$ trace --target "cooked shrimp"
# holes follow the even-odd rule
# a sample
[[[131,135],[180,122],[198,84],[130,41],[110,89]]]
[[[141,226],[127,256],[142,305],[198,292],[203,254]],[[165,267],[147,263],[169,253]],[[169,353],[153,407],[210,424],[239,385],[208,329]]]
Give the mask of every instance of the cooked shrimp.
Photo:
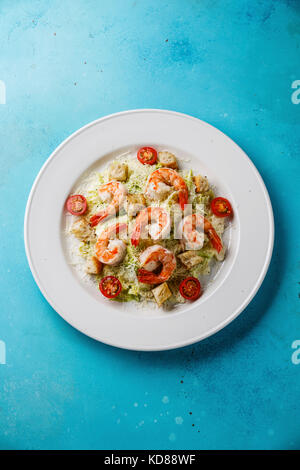
[[[127,194],[127,190],[126,186],[118,181],[111,181],[107,183],[102,185],[101,185],[98,191],[99,196],[102,201],[110,203],[105,209],[101,209],[98,213],[94,214],[90,219],[90,226],[96,226],[100,222],[109,216],[114,215],[118,212],[122,205],[124,201]]]
[[[201,213],[187,215],[182,221],[182,231],[183,239],[185,243],[185,247],[190,250],[198,250],[203,247],[204,239],[204,233],[207,235],[214,249],[219,253],[223,248],[222,242],[213,226],[209,220],[205,218]],[[196,229],[198,228],[202,229],[199,231]]]
[[[178,192],[179,203],[183,211],[184,205],[188,203],[188,190],[185,182],[183,178],[179,175],[177,171],[169,168],[161,168],[154,171],[149,177],[146,189],[146,196],[152,199],[161,200],[170,190],[170,186]]]
[[[172,252],[165,248],[159,245],[154,245],[147,248],[140,256],[140,261],[142,268],[138,270],[138,278],[139,282],[147,284],[158,284],[166,281],[170,278],[176,267],[176,260],[175,256]],[[153,271],[157,269],[161,264],[162,268],[159,274],[155,274]]]
[[[116,235],[127,230],[127,223],[118,223],[110,226],[103,230],[98,239],[96,243],[95,250],[96,256],[100,262],[105,264],[114,266],[120,263],[123,259],[126,253],[126,245],[124,241],[119,239],[115,239]]]
[[[158,240],[164,238],[169,234],[171,225],[171,221],[169,213],[164,209],[160,207],[147,207],[140,211],[136,219],[131,238],[132,245],[137,246],[139,243],[141,237],[145,237],[147,231],[153,240]]]

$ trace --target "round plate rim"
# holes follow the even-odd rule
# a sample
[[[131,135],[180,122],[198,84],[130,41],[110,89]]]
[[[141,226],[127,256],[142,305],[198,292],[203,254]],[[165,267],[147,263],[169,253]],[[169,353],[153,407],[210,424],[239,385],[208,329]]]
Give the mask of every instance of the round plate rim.
[[[35,179],[30,191],[26,206],[24,220],[24,240],[25,250],[29,266],[34,279],[42,294],[53,309],[66,321],[77,330],[94,339],[105,344],[123,349],[137,351],[158,351],[175,349],[187,346],[203,340],[211,336],[221,330],[235,319],[249,304],[260,288],[268,270],[271,261],[274,244],[274,216],[270,197],[265,184],[258,170],[252,161],[240,146],[227,135],[217,128],[205,121],[187,114],[170,110],[155,108],[142,108],[128,110],[110,114],[94,120],[75,131],[59,144],[43,164]],[[32,262],[30,252],[30,245],[28,237],[28,233],[29,214],[31,203],[41,176],[45,171],[52,160],[58,155],[60,150],[71,140],[86,130],[101,122],[127,114],[142,113],[161,113],[181,116],[181,117],[199,122],[213,129],[221,134],[240,150],[252,168],[260,185],[265,198],[270,225],[269,226],[269,241],[264,264],[257,281],[244,301],[235,311],[222,322],[207,331],[201,335],[169,345],[137,347],[130,347],[105,340],[100,340],[95,336],[74,324],[70,320],[66,320],[60,312],[53,299],[49,298],[48,294],[39,281],[39,276]]]

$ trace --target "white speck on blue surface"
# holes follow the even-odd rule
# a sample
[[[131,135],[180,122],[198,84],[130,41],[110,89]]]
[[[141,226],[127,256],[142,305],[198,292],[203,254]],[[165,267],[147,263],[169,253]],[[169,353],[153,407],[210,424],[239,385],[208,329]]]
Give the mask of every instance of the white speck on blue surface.
[[[180,416],[176,417],[175,418],[175,423],[179,425],[182,425],[183,423],[183,418]]]

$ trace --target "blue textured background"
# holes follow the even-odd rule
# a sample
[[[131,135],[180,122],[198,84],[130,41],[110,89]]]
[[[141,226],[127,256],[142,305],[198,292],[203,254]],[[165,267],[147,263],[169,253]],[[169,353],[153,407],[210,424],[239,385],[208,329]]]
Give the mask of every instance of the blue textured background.
[[[171,0],[167,2],[134,0],[0,0],[0,77],[7,87],[7,104],[0,106],[0,186],[1,190],[0,339],[7,343],[7,365],[0,365],[0,447],[8,449],[99,448],[263,449],[300,448],[300,367],[291,362],[291,343],[300,336],[299,291],[299,215],[299,197],[300,105],[291,104],[292,82],[300,77],[300,2],[296,0],[230,0]],[[223,331],[197,345],[180,350],[160,353],[140,353],[123,351],[97,343],[74,330],[55,313],[41,295],[29,271],[23,247],[23,219],[26,200],[37,172],[54,148],[72,132],[90,121],[110,113],[140,107],[164,108],[184,112],[208,121],[236,140],[252,159],[264,178],[273,204],[276,226],[276,240],[270,270],[259,293],[242,315]],[[249,263],[255,254],[255,247],[249,247]]]

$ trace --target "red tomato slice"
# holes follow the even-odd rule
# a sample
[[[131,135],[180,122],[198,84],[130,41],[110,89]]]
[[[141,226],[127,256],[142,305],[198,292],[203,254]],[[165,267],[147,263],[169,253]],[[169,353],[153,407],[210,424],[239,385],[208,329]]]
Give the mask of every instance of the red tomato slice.
[[[194,277],[188,277],[182,281],[179,286],[179,289],[180,293],[185,299],[193,301],[199,298],[201,294],[201,285],[198,279]]]
[[[73,215],[78,216],[82,215],[86,212],[87,208],[87,202],[85,197],[81,195],[73,195],[68,198],[66,203],[66,207],[69,212]]]
[[[117,297],[120,293],[122,289],[122,287],[121,283],[116,277],[112,276],[106,276],[100,281],[99,285],[99,289],[102,294],[106,297],[111,299]]]
[[[152,165],[157,161],[157,152],[154,148],[150,147],[143,147],[138,150],[137,157],[139,161],[143,164],[147,164]]]
[[[227,199],[220,197],[216,197],[218,198],[214,198],[211,202],[211,209],[214,215],[218,217],[226,217],[231,216],[233,212],[232,207],[230,203]]]

